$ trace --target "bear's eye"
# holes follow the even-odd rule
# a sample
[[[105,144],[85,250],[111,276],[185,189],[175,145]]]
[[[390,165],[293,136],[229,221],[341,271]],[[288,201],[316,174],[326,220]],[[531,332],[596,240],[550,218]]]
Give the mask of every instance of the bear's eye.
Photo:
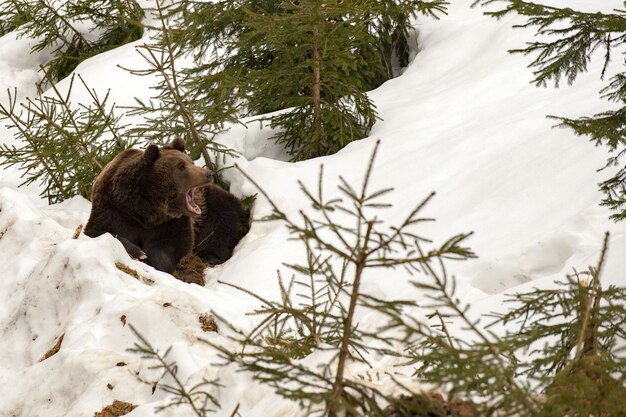
[[[182,164],[179,164],[178,168],[179,170],[184,171],[186,168],[185,164],[181,163]]]

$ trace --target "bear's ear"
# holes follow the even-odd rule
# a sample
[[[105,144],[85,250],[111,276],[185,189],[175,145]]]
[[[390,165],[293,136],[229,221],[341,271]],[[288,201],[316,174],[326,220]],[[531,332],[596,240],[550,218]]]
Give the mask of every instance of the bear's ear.
[[[149,165],[153,165],[159,157],[160,153],[160,151],[157,145],[151,144],[146,149],[143,156],[145,160]]]
[[[185,146],[186,148],[185,141],[181,138],[176,138],[170,142],[163,147],[165,149],[170,149],[177,150],[181,152],[185,152]]]

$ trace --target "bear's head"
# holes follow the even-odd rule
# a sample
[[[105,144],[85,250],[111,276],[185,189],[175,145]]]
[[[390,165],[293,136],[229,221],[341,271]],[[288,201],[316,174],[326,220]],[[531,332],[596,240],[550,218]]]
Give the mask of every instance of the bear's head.
[[[143,160],[144,168],[142,177],[149,183],[149,190],[143,185],[141,192],[151,200],[158,199],[161,207],[167,217],[176,217],[187,216],[192,217],[201,215],[201,209],[194,201],[194,195],[197,188],[212,183],[212,174],[206,169],[196,166],[191,159],[185,152],[185,142],[181,139],[176,139],[161,148],[155,145],[149,145],[143,153]]]

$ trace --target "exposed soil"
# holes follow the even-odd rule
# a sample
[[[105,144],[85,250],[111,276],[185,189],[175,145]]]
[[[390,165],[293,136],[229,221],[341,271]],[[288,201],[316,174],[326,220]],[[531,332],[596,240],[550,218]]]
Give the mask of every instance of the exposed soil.
[[[193,283],[201,286],[205,286],[204,272],[206,268],[210,266],[209,264],[193,254],[188,254],[180,261],[173,275],[176,278],[187,283]]]
[[[201,325],[202,330],[205,332],[218,332],[218,327],[213,315],[211,315],[206,313],[199,316],[199,321]]]
[[[94,414],[94,417],[117,417],[125,415],[134,410],[137,406],[133,404],[127,402],[115,400],[112,404],[107,406],[102,410]]]
[[[205,285],[204,272],[210,265],[198,257],[192,254],[188,254],[180,261],[176,269],[172,275],[179,280],[188,283],[193,283],[201,286]],[[149,285],[154,284],[153,280],[147,278],[141,277],[137,271],[122,263],[118,262],[115,265],[119,270],[135,278],[144,282]]]
[[[57,353],[60,349],[63,341],[64,335],[63,333],[61,336],[59,336],[54,346],[40,358],[39,362],[41,362],[49,358]]]
[[[115,265],[119,270],[139,280],[140,278],[139,274],[133,269],[122,263],[118,262]]]

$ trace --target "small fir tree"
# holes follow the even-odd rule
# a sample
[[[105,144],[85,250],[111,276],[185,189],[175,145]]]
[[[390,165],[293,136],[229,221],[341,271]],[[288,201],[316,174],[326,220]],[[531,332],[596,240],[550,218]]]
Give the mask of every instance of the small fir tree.
[[[287,265],[294,274],[289,280],[278,274],[280,300],[269,300],[240,287],[234,287],[258,300],[262,306],[252,313],[261,317],[258,323],[251,331],[245,333],[233,328],[233,340],[241,344],[243,350],[235,351],[208,341],[229,362],[235,362],[262,383],[271,385],[279,395],[302,404],[302,415],[339,416],[505,416],[554,417],[563,415],[617,417],[626,412],[623,401],[626,390],[626,358],[623,353],[626,331],[624,327],[626,289],[612,286],[602,288],[600,280],[608,246],[607,233],[598,265],[580,273],[576,271],[563,282],[556,282],[554,288],[534,289],[511,296],[506,303],[512,307],[501,313],[495,313],[487,324],[470,313],[470,305],[460,303],[454,278],[447,275],[445,264],[446,259],[465,259],[474,255],[461,244],[468,235],[459,235],[428,251],[423,248],[427,241],[415,232],[414,227],[425,220],[418,215],[430,198],[421,203],[398,225],[386,229],[375,214],[388,206],[380,200],[392,190],[369,191],[374,154],[360,188],[355,188],[342,179],[339,188],[342,197],[328,200],[324,195],[322,170],[315,193],[300,185],[315,214],[300,211],[300,219],[294,220],[281,211],[263,191],[259,189],[273,207],[273,213],[264,220],[283,220],[295,237],[303,242],[306,253],[305,265]],[[356,362],[366,363],[373,353],[394,356],[414,367],[416,380],[439,388],[448,398],[413,392],[392,377],[392,381],[409,395],[391,396],[376,386],[347,376],[347,366]],[[426,296],[417,303],[413,300],[380,300],[362,290],[362,278],[371,269],[402,267],[417,277],[410,282]],[[374,329],[359,326],[354,312],[375,311],[388,319]],[[430,322],[407,314],[407,307],[418,307],[429,314]],[[326,358],[314,368],[308,358],[314,354]],[[464,333],[449,330],[450,322]]]
[[[623,416],[626,410],[623,399],[626,394],[626,359],[623,348],[626,337],[624,325],[626,288],[611,286],[603,289],[600,280],[608,246],[608,233],[597,266],[580,273],[576,271],[564,281],[555,283],[555,288],[535,289],[512,295],[506,302],[512,307],[503,313],[496,313],[486,327],[468,313],[470,306],[458,303],[454,282],[443,272],[430,269],[433,284],[415,283],[429,295],[430,303],[422,307],[433,309],[441,319],[441,325],[436,328],[415,325],[394,317],[395,326],[407,332],[405,340],[411,344],[410,355],[417,364],[417,376],[437,385],[452,397],[462,397],[473,411],[473,415],[524,416],[554,417],[559,416],[612,417]],[[455,320],[467,332],[461,337],[455,337],[448,330],[442,317]]]
[[[436,15],[445,12],[445,1],[379,1],[363,0],[344,2],[305,0],[301,2],[252,0],[244,1],[224,0],[212,3],[185,1],[171,12],[180,18],[180,30],[175,38],[184,51],[193,55],[198,65],[191,73],[196,91],[214,91],[216,87],[242,107],[243,114],[257,115],[282,110],[265,118],[278,131],[274,139],[284,144],[295,159],[303,159],[336,152],[351,141],[366,136],[377,118],[374,106],[365,93],[391,76],[391,58],[395,49],[400,62],[408,61],[406,37],[410,19],[420,14]],[[206,56],[213,57],[207,64]]]
[[[373,102],[364,94],[365,86],[359,83],[358,70],[352,51],[356,44],[355,40],[368,36],[367,27],[360,24],[364,10],[360,10],[352,3],[322,4],[321,0],[304,0],[297,3],[282,2],[281,13],[267,14],[246,10],[248,23],[251,27],[243,42],[255,43],[260,41],[271,51],[273,58],[270,66],[251,69],[248,73],[248,83],[245,88],[255,99],[249,104],[250,110],[256,113],[266,110],[265,97],[271,97],[277,109],[288,109],[268,118],[271,126],[278,130],[274,138],[279,143],[283,143],[295,160],[300,160],[336,152],[353,140],[366,137],[376,118]],[[345,18],[349,13],[354,13],[354,18]]]
[[[368,164],[361,187],[356,188],[342,179],[339,188],[342,197],[328,200],[324,195],[322,169],[316,192],[312,192],[301,184],[301,188],[315,213],[310,215],[301,210],[301,219],[292,219],[279,209],[263,191],[258,189],[272,204],[273,213],[264,220],[283,220],[295,238],[303,241],[306,251],[306,265],[288,265],[295,275],[289,280],[284,280],[279,273],[280,301],[267,300],[242,288],[235,287],[258,299],[263,305],[253,313],[262,317],[259,324],[250,332],[245,334],[235,330],[235,340],[242,344],[243,352],[238,352],[207,342],[221,351],[225,358],[252,372],[257,380],[271,385],[283,397],[297,401],[303,406],[303,415],[338,416],[388,416],[383,406],[390,399],[376,387],[345,376],[348,365],[355,362],[367,363],[367,356],[372,353],[401,355],[402,347],[395,345],[397,338],[387,337],[386,327],[366,330],[356,321],[357,312],[363,310],[386,315],[401,315],[405,307],[416,306],[412,300],[381,300],[363,291],[363,277],[369,271],[403,268],[409,272],[420,273],[428,263],[454,259],[460,260],[472,257],[473,253],[463,246],[468,234],[454,236],[440,246],[426,251],[421,248],[426,239],[418,235],[414,228],[426,219],[419,214],[432,196],[419,203],[397,226],[384,226],[376,214],[389,207],[382,200],[392,189],[370,191],[370,184],[376,149]],[[314,353],[327,355],[327,359],[318,370],[300,360]]]
[[[421,15],[437,19],[442,15],[447,13],[448,2],[440,0],[428,1],[402,0],[381,0],[371,3],[366,6],[369,10],[369,20],[365,21],[369,28],[370,37],[366,38],[366,42],[357,49],[356,55],[363,58],[365,65],[361,65],[359,72],[364,78],[368,90],[376,88],[389,79],[396,75],[394,68],[405,67],[409,64],[410,54],[409,38],[412,25],[411,21]],[[380,65],[373,65],[377,61]]]
[[[474,4],[490,5],[504,3],[505,7],[499,10],[486,12],[489,16],[500,18],[510,13],[516,13],[527,18],[527,23],[515,27],[537,27],[537,35],[547,37],[543,40],[529,43],[525,48],[509,51],[515,53],[531,54],[536,56],[529,66],[534,68],[534,83],[540,87],[552,82],[556,87],[564,79],[571,85],[580,73],[586,72],[593,53],[602,50],[604,63],[600,76],[604,79],[609,63],[614,56],[626,43],[626,10],[616,10],[612,13],[582,12],[567,8],[548,6],[537,3],[519,0],[478,0]],[[620,166],[614,175],[600,184],[600,188],[605,196],[601,203],[614,211],[611,217],[617,221],[626,218],[626,166],[621,162],[621,158],[626,152],[626,76],[626,70],[613,75],[606,87],[600,92],[603,97],[618,104],[619,108],[615,110],[609,110],[590,116],[574,119],[563,117],[549,116],[559,121],[559,126],[571,128],[575,134],[587,136],[598,146],[607,146],[612,153],[605,167]]]

